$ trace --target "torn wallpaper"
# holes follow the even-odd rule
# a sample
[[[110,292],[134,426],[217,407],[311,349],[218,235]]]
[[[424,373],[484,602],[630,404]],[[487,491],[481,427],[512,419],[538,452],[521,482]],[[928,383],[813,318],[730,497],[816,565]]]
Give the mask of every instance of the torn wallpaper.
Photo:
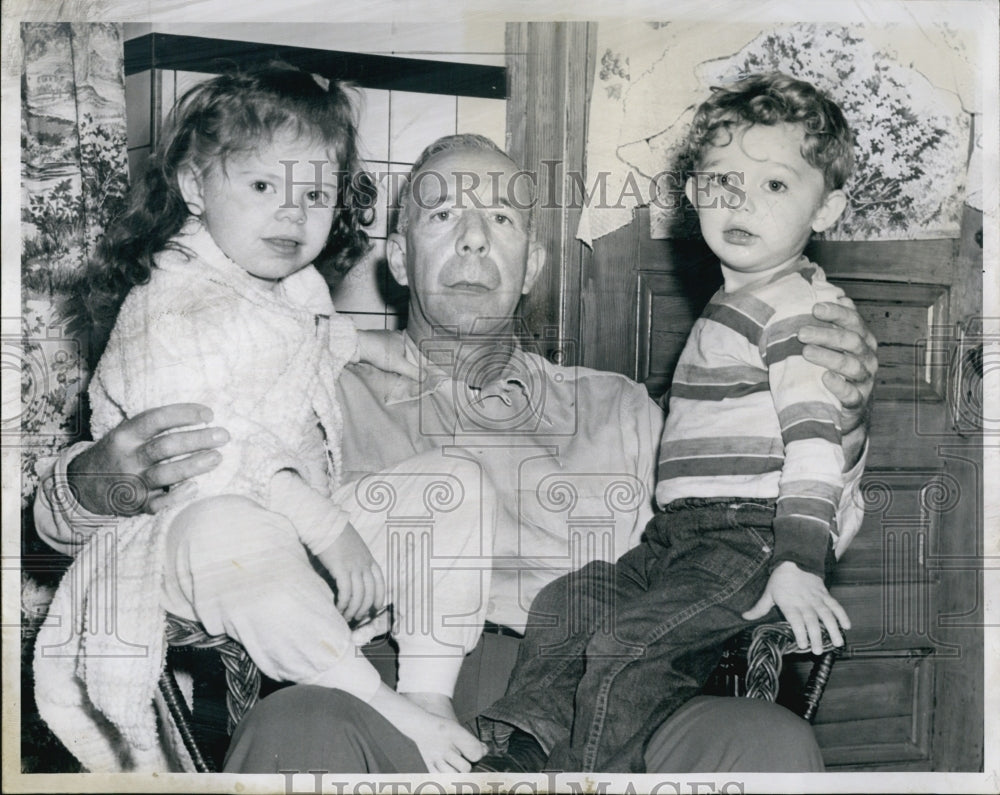
[[[981,110],[976,92],[974,37],[944,24],[880,24],[851,25],[807,23],[768,25],[735,20],[728,24],[697,22],[601,22],[598,31],[598,56],[591,105],[586,182],[593,199],[584,210],[577,236],[587,243],[630,222],[635,206],[650,205],[652,237],[686,237],[696,232],[696,219],[681,199],[684,179],[683,142],[695,108],[715,85],[731,82],[748,73],[779,70],[814,83],[841,105],[856,135],[858,166],[848,189],[852,204],[838,224],[824,235],[829,239],[909,239],[957,236],[966,187],[973,113]],[[969,174],[968,183],[979,182],[978,174]]]

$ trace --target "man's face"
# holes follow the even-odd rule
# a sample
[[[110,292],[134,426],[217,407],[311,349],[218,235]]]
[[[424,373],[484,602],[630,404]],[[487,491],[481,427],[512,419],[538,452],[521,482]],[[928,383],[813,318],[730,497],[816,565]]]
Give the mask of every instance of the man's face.
[[[521,295],[529,292],[544,263],[544,252],[531,238],[529,229],[531,186],[526,175],[520,173],[513,162],[498,153],[474,149],[445,151],[429,159],[412,181],[406,233],[393,233],[386,248],[389,264],[395,279],[410,288],[409,335],[418,342],[435,334],[498,334],[506,332]]]

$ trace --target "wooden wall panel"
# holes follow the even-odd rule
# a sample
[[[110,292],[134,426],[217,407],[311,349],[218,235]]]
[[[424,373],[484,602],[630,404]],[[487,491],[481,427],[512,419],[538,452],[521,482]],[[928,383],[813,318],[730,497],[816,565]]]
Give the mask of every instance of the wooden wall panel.
[[[818,710],[814,727],[827,767],[834,770],[878,767],[882,769],[926,769],[930,756],[931,720],[934,668],[930,656],[917,654],[896,657],[842,660],[834,667],[826,692]],[[796,671],[799,677],[806,675],[805,663]]]
[[[508,23],[506,32],[508,85],[507,96],[508,151],[523,168],[537,176],[539,201],[534,216],[536,238],[546,249],[547,265],[531,294],[521,300],[520,312],[526,333],[531,334],[548,356],[566,364],[580,363],[580,274],[585,254],[575,235],[580,213],[566,188],[565,174],[583,172],[587,111],[592,69],[583,65],[593,63],[593,49],[596,44],[596,25],[582,22]]]

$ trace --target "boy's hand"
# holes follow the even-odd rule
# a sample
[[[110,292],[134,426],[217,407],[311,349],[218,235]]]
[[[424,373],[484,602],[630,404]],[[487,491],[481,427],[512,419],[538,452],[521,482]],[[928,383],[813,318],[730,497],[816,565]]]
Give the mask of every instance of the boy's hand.
[[[396,373],[414,380],[419,380],[420,370],[417,364],[407,357],[402,333],[385,330],[359,330],[359,361],[370,364],[384,371]]]
[[[745,620],[752,621],[763,617],[773,606],[777,606],[791,626],[799,648],[804,650],[810,646],[814,654],[821,655],[824,645],[820,620],[826,628],[832,642],[839,647],[844,643],[839,627],[850,630],[851,624],[846,612],[837,600],[829,594],[822,579],[816,575],[802,570],[792,561],[784,561],[777,566],[771,574],[763,595],[751,609],[741,615]]]
[[[385,598],[385,582],[381,568],[356,530],[348,523],[337,539],[317,557],[335,580],[337,587],[336,606],[347,621],[365,618],[383,606]]]

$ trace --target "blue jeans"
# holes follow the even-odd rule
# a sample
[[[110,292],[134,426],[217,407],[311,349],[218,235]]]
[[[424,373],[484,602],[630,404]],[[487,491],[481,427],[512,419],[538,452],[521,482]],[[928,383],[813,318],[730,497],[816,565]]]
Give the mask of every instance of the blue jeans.
[[[597,561],[546,586],[533,602],[531,620],[505,697],[484,712],[479,721],[482,738],[502,748],[514,726],[531,733],[549,754],[548,770],[627,772],[644,772],[643,754],[649,738],[671,713],[699,693],[720,659],[725,642],[749,625],[740,615],[756,603],[766,586],[773,544],[774,500],[690,499],[673,502],[647,525],[642,543],[622,556],[615,565]],[[760,621],[775,620],[776,609]]]

